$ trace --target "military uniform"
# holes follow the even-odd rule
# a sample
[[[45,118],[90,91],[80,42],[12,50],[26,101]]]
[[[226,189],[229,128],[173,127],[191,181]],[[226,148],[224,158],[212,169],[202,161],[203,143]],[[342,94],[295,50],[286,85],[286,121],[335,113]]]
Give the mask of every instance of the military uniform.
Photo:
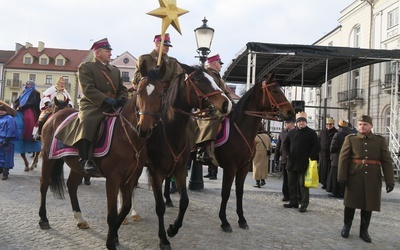
[[[183,72],[177,60],[178,59],[176,59],[165,54],[162,55],[162,59],[161,61],[166,64],[166,72],[162,80],[165,84],[169,85],[174,78]],[[157,65],[159,53],[155,50],[153,50],[150,54],[146,54],[139,56],[136,66],[136,70],[134,74],[134,81],[133,79],[134,84],[139,84],[140,80],[143,77],[140,73],[140,67],[143,61],[146,61],[148,70],[157,68]]]
[[[110,106],[102,105],[104,100],[108,97],[115,99],[128,98],[128,93],[126,88],[123,84],[123,81],[120,74],[120,70],[115,66],[111,65],[105,65],[99,61],[85,62],[79,68],[78,72],[80,86],[84,95],[80,101],[79,108],[79,113],[77,119],[72,120],[56,133],[56,138],[58,139],[68,146],[72,146],[81,139],[86,139],[93,142],[98,132],[97,127],[100,123],[105,118],[103,112],[110,112]],[[102,69],[112,81],[112,85],[102,72]],[[112,86],[113,83],[115,90],[115,92]]]
[[[344,200],[344,226],[341,232],[342,237],[347,238],[354,218],[355,209],[361,209],[360,237],[365,241],[369,243],[371,239],[368,233],[368,229],[372,213],[372,211],[380,211],[381,201],[382,177],[382,172],[387,186],[387,192],[392,191],[394,186],[394,177],[392,161],[385,139],[381,135],[376,135],[371,132],[367,134],[358,132],[358,134],[351,134],[346,136],[339,156],[338,169],[338,181],[346,185]],[[358,121],[372,124],[372,118],[364,115]]]

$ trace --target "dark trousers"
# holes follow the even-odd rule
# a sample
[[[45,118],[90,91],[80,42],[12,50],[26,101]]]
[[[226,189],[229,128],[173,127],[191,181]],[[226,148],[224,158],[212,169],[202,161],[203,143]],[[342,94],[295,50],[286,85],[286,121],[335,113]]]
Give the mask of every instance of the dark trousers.
[[[289,198],[289,194],[288,177],[288,173],[286,169],[286,164],[281,164],[282,172],[283,176],[282,191],[283,195],[285,198]]]
[[[305,173],[294,171],[288,171],[288,178],[289,194],[290,204],[301,204],[299,205],[307,209],[309,202],[309,188],[304,187],[304,181]],[[297,194],[300,193],[300,195]]]

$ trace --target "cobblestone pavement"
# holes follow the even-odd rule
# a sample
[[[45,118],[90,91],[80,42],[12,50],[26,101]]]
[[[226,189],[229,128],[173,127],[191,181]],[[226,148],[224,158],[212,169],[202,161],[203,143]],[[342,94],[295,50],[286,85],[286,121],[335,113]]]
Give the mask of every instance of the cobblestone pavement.
[[[364,249],[400,249],[399,235],[400,221],[400,190],[398,182],[394,191],[389,194],[383,193],[381,212],[373,212],[369,232],[374,243],[369,244],[362,241],[358,236],[360,220],[359,210],[357,210],[349,238],[344,240],[340,235],[343,218],[343,201],[328,197],[326,192],[320,188],[312,189],[309,208],[306,213],[299,213],[297,209],[283,209],[281,198],[281,179],[271,176],[263,188],[253,188],[254,182],[250,172],[246,180],[244,198],[244,212],[250,228],[245,230],[239,228],[237,222],[235,195],[234,190],[228,203],[227,216],[233,228],[233,233],[222,233],[218,216],[220,199],[222,171],[220,168],[217,181],[205,179],[205,189],[201,191],[189,191],[190,203],[180,232],[173,238],[169,239],[173,249]],[[40,166],[31,172],[24,172],[21,157],[15,155],[16,167],[10,171],[10,179],[0,182],[0,210],[1,214],[0,231],[0,249],[41,249],[105,249],[105,242],[107,233],[105,184],[103,178],[92,179],[91,186],[81,185],[78,192],[83,215],[90,225],[90,229],[81,230],[76,227],[72,214],[68,194],[64,200],[54,198],[49,190],[47,197],[47,209],[51,230],[41,230],[38,225]],[[140,185],[137,192],[137,209],[142,217],[142,221],[121,226],[119,231],[120,249],[159,249],[157,232],[158,228],[153,195],[147,184],[147,177],[143,174],[140,180]],[[165,216],[166,226],[173,222],[178,212],[178,208],[167,208]],[[172,194],[173,204],[178,205],[179,194]],[[66,177],[70,168],[65,167]]]

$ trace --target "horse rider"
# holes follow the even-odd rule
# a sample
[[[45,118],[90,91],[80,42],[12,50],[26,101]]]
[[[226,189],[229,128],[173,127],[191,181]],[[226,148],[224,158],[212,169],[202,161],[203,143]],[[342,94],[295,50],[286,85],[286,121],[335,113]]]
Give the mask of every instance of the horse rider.
[[[155,36],[153,40],[154,44],[154,49],[148,54],[144,54],[138,57],[136,65],[136,70],[134,74],[133,85],[134,89],[136,89],[142,77],[140,71],[140,67],[143,61],[146,61],[147,66],[148,70],[157,69],[158,65],[157,66],[159,54],[160,49],[162,48],[162,54],[161,63],[166,63],[166,72],[162,80],[164,84],[165,88],[168,88],[173,79],[180,74],[184,72],[183,71],[176,58],[168,56],[169,49],[172,45],[170,37],[168,33],[164,35],[164,41],[163,46],[161,46],[162,37],[160,34]]]
[[[91,48],[94,54],[94,60],[81,64],[78,70],[79,82],[83,95],[80,101],[78,116],[70,121],[63,127],[59,131],[56,135],[56,138],[68,146],[76,146],[78,149],[80,163],[86,173],[91,173],[96,171],[97,167],[92,159],[93,147],[98,131],[97,131],[100,124],[105,118],[104,112],[108,112],[113,109],[116,109],[124,105],[128,96],[127,88],[123,84],[123,80],[121,76],[120,71],[116,66],[110,64],[112,54],[111,51],[112,49],[107,38],[94,42]]]
[[[56,84],[50,87],[43,92],[43,95],[41,100],[40,105],[41,112],[39,117],[37,127],[36,125],[37,130],[35,131],[34,132],[34,140],[40,140],[41,131],[44,124],[47,120],[50,115],[53,111],[52,106],[53,108],[53,100],[58,94],[62,94],[64,101],[67,102],[67,107],[72,109],[73,105],[72,100],[69,94],[65,88],[65,79],[62,77],[60,77]]]
[[[214,150],[214,143],[216,139],[218,132],[218,127],[221,122],[225,116],[218,116],[218,119],[206,120],[196,120],[198,128],[196,131],[196,143],[199,147],[197,154],[197,161],[202,162],[208,165],[215,159]],[[221,59],[219,54],[215,54],[217,55],[212,56],[207,59],[207,63],[206,70],[209,75],[213,78],[215,82],[230,100],[234,105],[234,101],[232,97],[233,93],[230,89],[221,78],[220,73],[223,63]],[[206,177],[211,177],[207,175]]]

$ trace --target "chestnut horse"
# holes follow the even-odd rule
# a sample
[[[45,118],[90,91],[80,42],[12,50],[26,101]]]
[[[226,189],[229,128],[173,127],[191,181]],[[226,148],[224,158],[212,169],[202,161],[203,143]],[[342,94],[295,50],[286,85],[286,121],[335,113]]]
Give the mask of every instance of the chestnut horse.
[[[226,143],[220,146],[215,148],[215,154],[220,167],[223,168],[223,174],[222,189],[221,193],[222,199],[220,207],[219,216],[222,222],[221,227],[224,232],[231,232],[232,229],[226,217],[226,209],[233,181],[235,178],[236,202],[236,211],[239,218],[239,228],[247,229],[248,225],[243,213],[243,203],[242,205],[244,183],[255,153],[255,138],[262,119],[282,121],[290,118],[294,116],[295,112],[291,104],[286,98],[279,85],[274,81],[273,74],[269,74],[267,78],[261,83],[256,84],[242,96],[229,115],[230,134]]]
[[[159,223],[158,234],[160,240],[159,245],[161,249],[170,249],[170,243],[167,238],[165,230],[164,221],[165,206],[162,193],[162,184],[165,178],[174,176],[178,190],[180,194],[179,211],[178,216],[172,225],[170,225],[167,231],[169,237],[174,237],[182,226],[183,219],[189,202],[186,186],[186,167],[189,157],[191,148],[186,132],[190,117],[199,113],[192,113],[192,108],[199,109],[202,111],[217,110],[226,115],[230,111],[231,107],[229,100],[203,68],[198,66],[190,67],[186,65],[182,65],[188,75],[181,74],[172,82],[163,99],[160,124],[154,130],[147,143],[148,157],[147,165],[155,199],[156,205],[156,211]]]
[[[146,140],[149,136],[154,125],[161,105],[161,97],[164,89],[161,80],[165,72],[165,65],[162,65],[158,73],[154,71],[148,72],[145,62],[140,69],[143,78],[139,84],[137,94],[127,101],[126,105],[116,114],[116,120],[110,150],[107,155],[101,158],[95,158],[101,177],[106,177],[107,211],[108,232],[105,246],[109,249],[115,249],[118,244],[118,229],[131,208],[131,201],[132,191],[142,172],[143,166],[147,159]],[[49,159],[50,147],[57,127],[70,115],[75,111],[71,109],[64,109],[53,115],[46,123],[43,128],[42,139],[42,156],[43,160],[41,181],[40,185],[41,201],[39,212],[40,219],[39,224],[42,229],[50,228],[46,212],[46,195],[49,185],[56,197],[64,197],[65,184],[63,177],[63,166],[64,160],[71,169],[67,182],[68,190],[75,219],[77,220],[77,226],[82,229],[90,227],[82,216],[77,196],[77,188],[81,182],[82,176],[86,176],[78,161],[78,156],[67,156],[60,159]],[[123,208],[118,212],[117,207],[117,196],[120,188],[123,198]],[[139,114],[139,122],[137,116]]]

